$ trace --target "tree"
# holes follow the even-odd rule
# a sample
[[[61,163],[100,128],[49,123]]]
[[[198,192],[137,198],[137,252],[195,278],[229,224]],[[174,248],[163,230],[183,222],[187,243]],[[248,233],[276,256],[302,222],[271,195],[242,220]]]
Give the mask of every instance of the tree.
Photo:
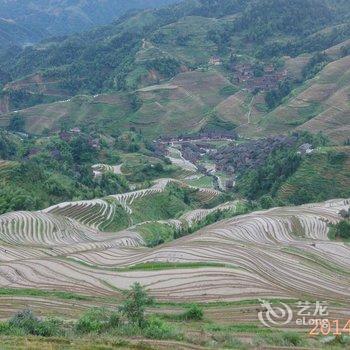
[[[287,96],[292,90],[292,83],[290,79],[286,79],[283,81],[279,82],[278,87],[279,88],[270,91],[266,93],[265,101],[267,105],[270,109],[272,109],[278,106],[282,102],[283,98]]]
[[[350,51],[350,47],[348,46],[342,46],[340,49],[340,51],[341,57],[345,57],[349,55]]]
[[[203,310],[200,306],[196,304],[192,304],[190,307],[182,316],[185,320],[198,320],[196,321],[202,320],[204,315]]]
[[[134,112],[138,111],[141,107],[143,103],[142,99],[136,94],[132,94],[131,97],[130,102],[132,109]]]
[[[139,283],[137,282],[132,285],[130,290],[123,293],[126,299],[122,305],[120,306],[120,310],[122,313],[128,320],[131,324],[136,325],[142,329],[146,324],[145,317],[145,307],[153,304],[153,298],[149,297],[144,287]]]
[[[8,129],[15,132],[23,132],[25,127],[25,122],[23,117],[19,115],[16,115],[10,119],[10,123],[9,124]]]
[[[343,220],[341,221],[335,225],[334,226],[335,232],[335,236],[344,239],[349,239],[350,237],[350,221],[348,220]]]
[[[259,202],[260,206],[264,209],[268,209],[273,207],[274,206],[274,202],[271,196],[267,195],[264,195],[260,198]]]

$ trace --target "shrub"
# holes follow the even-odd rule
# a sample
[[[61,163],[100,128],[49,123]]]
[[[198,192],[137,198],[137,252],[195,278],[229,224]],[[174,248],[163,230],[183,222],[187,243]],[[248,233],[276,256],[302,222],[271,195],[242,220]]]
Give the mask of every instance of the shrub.
[[[105,309],[101,308],[94,308],[89,310],[81,316],[76,325],[76,331],[81,334],[94,333],[102,333],[102,332],[112,328],[117,328],[120,324],[120,318],[118,314],[114,312],[111,312]]]
[[[25,127],[25,121],[23,117],[19,115],[13,116],[10,120],[9,124],[8,129],[15,132],[23,132]]]
[[[347,221],[345,220],[340,222],[336,225],[337,229],[337,234],[342,238],[350,238],[350,221]]]
[[[220,343],[223,348],[238,349],[245,349],[247,348],[240,340],[236,338],[230,333],[222,332],[224,333],[221,333],[215,334],[214,339],[219,343]]]
[[[3,335],[12,335],[14,334],[16,329],[12,328],[8,322],[0,322],[0,334]]]
[[[203,309],[196,304],[192,304],[187,311],[184,312],[181,318],[185,320],[202,320],[204,315],[203,310]]]
[[[294,332],[286,332],[282,334],[282,345],[287,346],[300,346],[303,344],[303,340],[301,336],[298,333]]]
[[[57,336],[63,333],[62,326],[62,321],[59,320],[54,318],[49,318],[49,319],[42,321],[39,322],[36,327],[34,335],[45,337],[50,337]]]
[[[349,239],[350,237],[350,221],[348,220],[343,220],[336,224],[331,226],[331,230],[330,235],[336,237],[334,238]]]
[[[153,317],[147,322],[147,326],[145,327],[143,332],[145,337],[152,339],[168,339],[175,338],[178,336],[177,335],[172,327],[168,324],[158,318],[154,317]]]
[[[274,201],[271,196],[267,195],[265,195],[260,198],[259,203],[263,210],[264,209],[269,209],[273,207],[274,205]]]
[[[61,323],[59,320],[55,319],[41,320],[35,316],[31,310],[27,309],[17,313],[8,323],[9,330],[11,334],[16,334],[21,332],[25,334],[35,335],[40,336],[46,337],[50,337],[58,335],[62,332],[61,327]],[[3,329],[6,328],[4,325]]]
[[[301,346],[305,343],[301,335],[296,332],[283,332],[281,333],[272,334],[264,335],[260,335],[257,340],[257,345],[266,344],[278,346],[283,346],[287,347],[296,346]]]
[[[23,329],[26,333],[30,334],[34,334],[39,322],[40,322],[38,318],[34,315],[32,311],[28,309],[19,312],[14,316],[10,319],[9,323],[10,327],[17,328]]]

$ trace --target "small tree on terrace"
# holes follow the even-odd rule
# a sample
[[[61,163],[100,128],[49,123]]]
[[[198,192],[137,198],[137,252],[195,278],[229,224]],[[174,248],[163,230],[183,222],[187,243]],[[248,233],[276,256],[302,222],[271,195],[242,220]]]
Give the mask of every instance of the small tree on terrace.
[[[120,310],[124,316],[128,319],[129,322],[142,328],[146,325],[145,315],[145,311],[146,307],[152,305],[154,301],[151,297],[149,297],[144,287],[139,283],[137,282],[132,285],[130,290],[124,292],[126,299],[122,305],[120,306]]]
[[[10,131],[19,132],[23,132],[25,128],[25,121],[23,117],[19,115],[16,115],[10,119],[10,122],[8,128]]]

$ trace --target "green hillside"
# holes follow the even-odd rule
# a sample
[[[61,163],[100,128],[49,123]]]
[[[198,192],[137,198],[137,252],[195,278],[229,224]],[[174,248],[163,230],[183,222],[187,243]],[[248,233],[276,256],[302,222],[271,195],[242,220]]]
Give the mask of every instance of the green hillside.
[[[92,96],[77,96],[66,101],[40,105],[12,114],[0,116],[0,126],[6,127],[11,119],[17,114],[24,118],[27,131],[34,134],[40,134],[44,132],[59,130],[63,126],[72,128],[78,125],[87,130],[112,134],[120,130],[127,130],[131,128],[141,130],[143,134],[149,138],[159,136],[165,133],[175,135],[189,130],[193,132],[198,131],[210,120],[209,111],[227,98],[221,93],[222,89],[233,86],[222,74],[214,70],[200,71],[182,73],[177,76],[169,83],[147,87],[131,93],[122,92]]]
[[[344,1],[323,0],[291,1],[284,0],[262,1],[245,0],[199,1],[190,0],[161,9],[130,13],[111,25],[65,38],[48,40],[37,46],[27,48],[15,56],[8,55],[0,64],[4,88],[0,97],[0,126],[7,127],[13,115],[8,112],[15,111],[26,120],[26,130],[35,134],[59,130],[63,123],[72,127],[79,125],[98,132],[137,129],[150,138],[165,134],[179,134],[186,130],[198,131],[208,123],[213,115],[237,128],[238,133],[244,137],[257,137],[299,130],[326,133],[334,143],[343,144],[348,138],[348,82],[350,25],[346,14],[350,6]],[[264,79],[277,79],[264,89]],[[271,66],[274,71],[272,78],[266,72]],[[249,74],[249,82],[239,74]],[[325,55],[319,54],[319,50],[325,50]]]
[[[293,91],[289,98],[280,106],[263,118],[258,125],[260,134],[274,134],[280,132],[287,132],[295,129],[313,132],[322,132],[328,136],[334,141],[341,144],[345,142],[349,138],[350,126],[349,114],[350,64],[350,56],[346,56],[329,64],[315,77]]]
[[[7,349],[136,349],[173,350],[246,349],[350,349],[349,317],[350,299],[350,0],[0,0],[0,350]]]
[[[8,48],[15,45],[19,45],[30,44],[41,39],[42,37],[40,33],[33,28],[27,28],[21,24],[11,19],[5,18],[0,18],[0,55]],[[4,14],[0,9],[1,16],[4,16]]]
[[[26,49],[15,61],[4,62],[3,66],[10,70],[14,79],[41,69],[47,70],[46,75],[51,77],[60,75],[67,89],[76,92],[88,91],[95,92],[110,88],[125,88],[125,77],[134,69],[133,64],[142,45],[147,42],[154,46],[153,52],[165,52],[165,56],[174,56],[179,58],[181,63],[198,63],[200,57],[194,58],[192,54],[201,55],[195,49],[202,46],[202,52],[211,47],[210,51],[228,57],[232,49],[236,54],[247,53],[256,57],[269,57],[288,54],[293,55],[307,51],[317,51],[320,47],[313,49],[312,45],[301,45],[313,34],[328,26],[343,22],[345,4],[335,10],[327,0],[319,1],[312,0],[302,1],[279,0],[259,2],[251,0],[232,0],[209,2],[203,1],[187,1],[165,9],[142,12],[135,15],[130,15],[112,25],[61,40],[51,40],[40,46]],[[320,45],[327,45],[325,48],[342,41],[348,30],[344,33],[330,38],[324,33]],[[300,23],[292,32],[290,26],[294,23]],[[159,61],[153,62],[155,70],[159,69]],[[209,56],[207,51],[200,61],[204,61]],[[153,60],[160,57],[152,55],[146,58]],[[221,19],[221,17],[231,15],[230,19]],[[178,49],[166,50],[175,45]],[[98,77],[94,74],[97,69],[100,73]],[[319,43],[320,38],[312,38]]]
[[[338,147],[334,148],[324,148],[316,151],[305,158],[295,174],[292,175],[280,189],[277,194],[277,198],[299,204],[311,202],[318,202],[333,198],[348,198],[350,195],[350,147]]]
[[[19,0],[0,1],[0,11],[1,17],[12,20],[6,23],[2,18],[0,21],[0,48],[4,49],[14,45],[22,46],[24,44],[34,43],[45,38],[54,36],[65,35],[90,29],[95,26],[107,24],[120,17],[130,10],[157,7],[171,4],[175,0],[154,0],[150,1],[142,0],[131,0],[127,1],[115,0],[100,1],[96,0],[89,1],[75,0],[52,1],[42,0],[29,0],[24,2]]]

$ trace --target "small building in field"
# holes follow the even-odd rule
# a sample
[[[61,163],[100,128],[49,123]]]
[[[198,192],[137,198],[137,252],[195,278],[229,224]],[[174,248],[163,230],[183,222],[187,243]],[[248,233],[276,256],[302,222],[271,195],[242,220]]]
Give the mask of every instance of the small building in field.
[[[213,65],[217,66],[222,64],[222,61],[220,57],[216,56],[212,57],[209,61],[209,64],[212,65]]]
[[[70,132],[76,134],[80,134],[81,133],[81,129],[77,127],[75,127],[71,129]]]
[[[309,154],[313,152],[313,147],[311,144],[307,143],[304,143],[306,144],[302,144],[299,148],[298,154],[305,155],[305,154]]]

